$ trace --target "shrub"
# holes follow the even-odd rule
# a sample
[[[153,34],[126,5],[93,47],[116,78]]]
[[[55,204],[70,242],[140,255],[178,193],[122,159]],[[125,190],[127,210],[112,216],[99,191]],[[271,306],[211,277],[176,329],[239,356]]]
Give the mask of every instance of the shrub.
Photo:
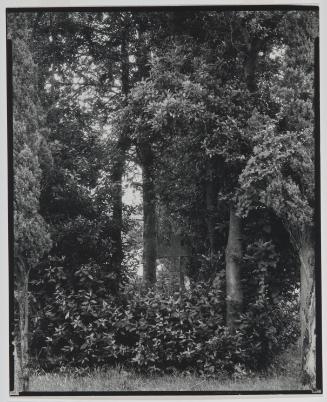
[[[98,284],[98,292],[83,286],[83,279],[93,270],[94,278],[98,268],[88,266],[80,270],[76,275],[80,288],[71,292],[58,288],[54,290],[55,305],[48,307],[37,324],[34,335],[42,349],[39,362],[44,368],[54,368],[59,366],[82,367],[121,365],[132,368],[140,372],[163,373],[178,370],[209,376],[224,372],[240,375],[248,370],[264,368],[273,356],[281,351],[297,338],[298,332],[296,321],[296,306],[289,303],[274,305],[263,295],[255,302],[250,305],[247,312],[243,315],[239,330],[231,332],[224,326],[223,297],[221,290],[200,283],[182,295],[175,293],[172,297],[155,290],[143,293],[130,286],[123,291],[124,298],[119,301],[101,293],[101,280]]]
[[[299,325],[299,309],[297,300],[291,301],[280,300],[277,304],[273,304],[266,294],[262,294],[254,302],[249,305],[248,310],[242,317],[240,326],[243,342],[243,361],[246,366],[252,369],[262,369],[267,367],[274,357],[296,342],[300,334]]]
[[[45,269],[41,278],[33,281],[36,298],[34,305],[34,312],[31,323],[33,334],[31,341],[31,350],[32,354],[39,364],[45,368],[51,369],[63,364],[74,365],[92,365],[96,361],[101,365],[104,361],[101,349],[107,345],[106,333],[111,331],[110,305],[115,307],[116,303],[113,296],[108,295],[108,281],[115,281],[115,272],[105,274],[103,268],[94,263],[85,264],[68,276],[65,270],[56,260],[51,266]]]

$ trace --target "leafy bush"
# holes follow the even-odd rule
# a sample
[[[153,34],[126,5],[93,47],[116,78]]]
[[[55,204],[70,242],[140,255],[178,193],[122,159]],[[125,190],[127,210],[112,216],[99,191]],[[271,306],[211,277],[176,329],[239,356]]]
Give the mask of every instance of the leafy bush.
[[[31,341],[31,352],[41,365],[47,368],[53,368],[57,365],[76,365],[80,364],[92,365],[96,360],[99,364],[103,363],[101,356],[101,349],[107,345],[106,336],[106,330],[110,331],[110,306],[115,304],[115,298],[107,291],[117,280],[115,272],[106,272],[104,268],[94,263],[85,264],[74,272],[67,273],[63,266],[56,259],[50,266],[45,268],[41,277],[33,281],[34,309],[31,322],[33,334]]]
[[[46,368],[54,368],[59,366],[82,367],[106,366],[117,364],[132,368],[139,372],[168,373],[177,370],[197,373],[208,376],[223,372],[239,375],[249,370],[265,367],[269,362],[270,358],[287,347],[298,335],[295,317],[296,311],[294,305],[287,304],[273,305],[263,296],[249,307],[248,311],[243,316],[239,330],[232,332],[224,326],[223,297],[221,290],[201,284],[197,285],[182,295],[177,293],[170,297],[155,290],[143,294],[131,286],[123,290],[124,297],[119,301],[104,294],[101,280],[97,280],[99,266],[84,266],[76,274],[76,279],[79,283],[79,289],[69,291],[56,287],[54,291],[55,305],[49,306],[35,324],[33,349],[40,349],[39,364]],[[90,275],[95,282],[93,289],[88,287]]]
[[[300,334],[299,329],[299,312],[298,303],[296,300],[292,302],[282,300],[277,304],[273,304],[266,294],[261,294],[257,300],[249,305],[248,310],[242,317],[240,328],[243,340],[243,348],[244,352],[242,357],[246,366],[252,369],[262,369],[268,366],[275,356],[296,342]]]

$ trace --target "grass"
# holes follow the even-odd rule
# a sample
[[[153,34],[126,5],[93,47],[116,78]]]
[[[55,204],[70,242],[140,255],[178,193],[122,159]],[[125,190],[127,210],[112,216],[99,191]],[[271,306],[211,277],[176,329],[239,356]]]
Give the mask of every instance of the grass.
[[[303,389],[300,380],[300,375],[299,358],[295,355],[293,349],[282,355],[267,372],[259,374],[253,374],[239,378],[229,378],[226,376],[222,376],[215,378],[204,378],[194,375],[189,374],[157,375],[147,376],[117,368],[106,370],[101,369],[89,371],[82,375],[74,373],[54,373],[34,374],[30,379],[30,391],[48,392],[55,391],[161,391],[255,391],[293,391]]]
[[[33,376],[30,381],[30,391],[94,391],[199,391],[293,391],[302,389],[298,376],[257,376],[249,378],[237,379],[220,378],[206,379],[192,375],[179,375],[145,376],[139,375],[132,372],[119,371],[118,369],[110,369],[105,372],[100,370],[90,371],[88,375],[48,374]]]

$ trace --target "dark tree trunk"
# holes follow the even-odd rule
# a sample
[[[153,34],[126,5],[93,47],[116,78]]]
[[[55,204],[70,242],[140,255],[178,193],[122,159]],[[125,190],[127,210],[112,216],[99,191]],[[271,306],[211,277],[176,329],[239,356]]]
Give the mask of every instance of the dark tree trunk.
[[[217,193],[218,189],[217,187],[216,166],[216,162],[214,158],[212,158],[207,161],[206,172],[206,206],[207,212],[207,232],[209,247],[209,258],[210,270],[212,273],[215,269],[215,256],[217,252],[218,248],[217,233],[216,227],[217,221]]]
[[[149,47],[147,42],[146,33],[146,29],[144,21],[143,22],[141,18],[138,22],[137,26],[138,36],[138,41],[136,51],[136,61],[137,67],[136,78],[137,82],[142,80],[149,76],[150,68],[148,63],[149,55]]]
[[[122,263],[123,256],[122,243],[122,224],[123,226],[122,217],[122,182],[124,167],[125,153],[121,146],[119,138],[117,145],[117,151],[116,160],[113,166],[112,170],[111,179],[113,187],[114,187],[112,197],[113,195],[113,214],[112,237],[113,242],[112,263],[113,267],[116,272],[120,272]]]
[[[23,391],[28,391],[29,387],[29,295],[28,290],[29,276],[29,272],[24,271],[22,267],[18,283],[17,289],[18,317],[19,325],[18,332],[15,337],[14,344],[15,372],[15,376],[18,380],[18,384],[14,386],[18,392]]]
[[[250,40],[247,30],[245,28],[244,33],[244,37],[247,44],[247,54],[245,60],[244,70],[246,82],[249,92],[253,93],[257,90],[256,71],[258,55],[259,48],[261,44],[258,39],[254,39]]]
[[[127,96],[130,90],[130,76],[129,78],[130,70],[129,54],[128,47],[129,40],[128,35],[128,30],[129,29],[125,28],[122,33],[121,50],[121,70],[122,92],[123,96]]]
[[[241,262],[242,258],[241,229],[241,218],[238,217],[233,206],[230,206],[230,216],[228,242],[226,250],[226,316],[227,326],[232,329],[236,328],[243,308],[243,293],[241,281]],[[256,75],[256,69],[258,49],[258,44],[256,40],[250,41],[249,36],[245,28],[244,33],[245,40],[247,43],[247,54],[244,67],[244,73],[248,90],[252,93],[257,90]]]
[[[182,296],[185,292],[185,261],[183,257],[179,256],[174,256],[176,257],[172,257],[168,260],[170,260],[168,264],[169,270],[169,292],[172,296],[175,292],[179,292]]]
[[[151,142],[137,144],[137,149],[140,162],[142,169],[143,193],[143,219],[144,223],[143,232],[143,281],[145,288],[150,288],[155,284],[156,280],[157,239],[156,220],[156,202],[154,182],[154,156]],[[136,76],[138,80],[142,80],[149,75],[149,69],[148,62],[149,52],[146,39],[144,22],[141,17],[138,23],[138,33],[139,37],[136,55],[137,72]]]
[[[142,168],[143,190],[143,215],[144,219],[143,240],[143,280],[146,287],[151,287],[156,281],[156,262],[157,256],[156,241],[157,237],[156,228],[156,205],[153,170],[153,153],[149,144],[144,144],[142,147]]]
[[[226,251],[226,324],[231,329],[237,328],[243,306],[243,293],[241,283],[241,264],[242,254],[241,231],[241,219],[236,215],[234,207],[230,207],[230,213],[229,228],[228,241]]]
[[[223,176],[224,162],[220,156],[214,156],[208,160],[206,166],[206,188],[205,190],[206,194],[207,230],[207,234],[209,246],[209,259],[211,272],[216,273],[216,259],[219,248],[219,240],[217,227],[218,219],[218,192],[220,188],[223,188],[224,184],[224,174]]]
[[[178,263],[179,265],[179,286],[180,294],[186,293],[185,292],[185,261],[184,257],[178,257],[179,259]]]
[[[112,238],[114,245],[112,256],[112,264],[116,272],[121,272],[121,269],[123,257],[122,236],[122,225],[123,227],[122,210],[123,206],[122,199],[122,185],[126,155],[129,144],[128,138],[124,134],[120,134],[120,137],[118,138],[115,159],[113,166],[111,178],[114,187],[113,196],[113,219]],[[124,97],[124,103],[126,103],[126,99],[130,90],[129,73],[128,42],[128,34],[127,29],[124,29],[122,33],[121,44],[121,74],[122,94]]]
[[[316,388],[316,310],[315,281],[314,268],[315,270],[314,253],[314,246],[308,242],[304,242],[299,248],[300,270],[301,289],[300,290],[300,308],[301,330],[301,342],[302,364],[302,384],[310,386],[311,390]]]
[[[24,303],[23,307],[24,313],[23,321],[24,321],[23,327],[23,331],[21,335],[22,337],[22,344],[23,348],[22,353],[22,360],[23,364],[22,365],[23,369],[22,372],[23,376],[22,377],[23,385],[22,387],[23,391],[27,391],[29,387],[29,330],[29,310],[28,287],[28,277],[24,286],[25,290],[24,291]]]
[[[256,91],[257,90],[257,86],[255,74],[256,69],[257,57],[257,52],[256,47],[253,45],[249,47],[249,52],[247,56],[245,67],[245,73],[247,82],[247,86],[250,92],[252,93]]]

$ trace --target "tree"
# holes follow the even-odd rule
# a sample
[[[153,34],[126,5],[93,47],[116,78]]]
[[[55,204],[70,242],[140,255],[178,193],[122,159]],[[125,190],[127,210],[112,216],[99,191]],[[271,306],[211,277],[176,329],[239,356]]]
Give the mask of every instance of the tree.
[[[153,57],[151,64],[150,76],[138,84],[131,92],[127,106],[120,121],[124,121],[128,131],[132,134],[131,139],[136,148],[138,158],[143,170],[144,238],[144,278],[150,285],[155,282],[156,238],[156,204],[158,197],[158,175],[164,173],[158,169],[164,156],[160,154],[168,155],[170,149],[169,143],[174,135],[171,130],[175,127],[173,123],[174,118],[171,114],[172,102],[176,107],[178,99],[174,99],[173,92],[171,98],[169,90],[176,91],[176,86],[180,90],[181,84],[180,77],[175,77],[173,62],[179,62],[178,55],[172,52],[165,56]],[[162,71],[169,67],[169,78],[167,69],[165,78]],[[177,97],[183,96],[178,92]],[[168,122],[173,124],[170,128]],[[170,83],[170,79],[175,80]]]
[[[280,104],[280,109],[275,121],[263,125],[257,132],[253,153],[240,177],[241,190],[240,205],[244,212],[263,206],[272,210],[284,223],[300,262],[300,279],[301,285],[300,296],[301,340],[302,364],[302,382],[315,389],[316,374],[315,370],[316,356],[315,269],[314,220],[315,197],[314,192],[314,140],[313,131],[314,127],[313,100],[313,39],[315,35],[315,16],[296,13],[293,16],[291,43],[281,51],[283,62],[281,71],[275,79],[273,90],[274,95]],[[305,35],[299,26],[306,26]],[[294,82],[299,83],[295,87]]]
[[[116,272],[122,271],[123,249],[122,241],[123,221],[122,188],[122,180],[124,172],[125,154],[129,146],[128,137],[115,137],[115,132],[110,129],[110,120],[112,113],[124,103],[129,90],[131,77],[129,56],[131,35],[130,29],[131,23],[131,16],[129,12],[106,13],[40,13],[36,32],[37,47],[41,49],[43,61],[49,68],[44,72],[45,78],[42,82],[48,87],[48,91],[56,96],[53,100],[49,95],[47,101],[51,108],[48,115],[49,123],[58,134],[63,130],[68,131],[66,127],[58,128],[56,118],[61,115],[70,114],[68,118],[76,122],[75,129],[70,125],[69,130],[78,133],[83,144],[83,135],[92,138],[93,144],[101,142],[101,148],[106,147],[108,152],[107,167],[102,166],[111,179],[109,191],[112,205],[112,216],[110,240],[112,245],[111,252],[110,264]],[[106,131],[110,132],[106,135],[108,144],[99,140]],[[100,164],[97,171],[92,172],[99,176]],[[104,160],[104,155],[98,158]]]
[[[220,105],[220,112],[212,121],[212,126],[207,135],[205,142],[206,153],[219,162],[215,176],[216,184],[215,197],[228,204],[229,212],[229,227],[227,245],[225,252],[226,262],[226,283],[227,325],[231,328],[237,327],[243,310],[242,268],[241,268],[243,255],[242,246],[242,223],[236,207],[236,197],[238,185],[238,178],[251,154],[253,133],[252,120],[256,119],[257,114],[269,117],[273,115],[276,108],[267,83],[278,67],[278,60],[273,63],[269,56],[272,50],[285,40],[284,28],[284,21],[289,21],[288,13],[282,14],[278,12],[245,12],[226,12],[211,15],[211,20],[218,22],[214,26],[220,27],[209,35],[209,58],[216,67],[211,73],[210,78],[216,77],[216,83],[211,86],[216,95],[225,101],[225,105]],[[220,179],[227,173],[229,177],[229,181]],[[209,227],[213,226],[209,219]],[[229,61],[228,68],[225,63]]]
[[[17,309],[15,313],[18,323],[14,336],[16,360],[15,367],[18,374],[18,389],[28,390],[29,378],[29,351],[30,295],[29,284],[31,272],[37,265],[42,256],[49,250],[51,243],[47,225],[39,212],[39,205],[40,191],[42,151],[46,151],[46,143],[43,135],[44,117],[37,93],[37,69],[29,43],[31,36],[30,20],[22,16],[13,16],[9,21],[9,37],[12,42],[12,51],[13,107],[13,140],[14,198],[14,255],[15,297],[17,304]]]
[[[246,94],[242,101],[248,106],[243,114],[237,113],[233,116],[233,111],[237,105],[233,99],[229,113],[235,120],[234,127],[229,126],[229,132],[234,130],[234,135],[227,139],[233,149],[232,161],[237,162],[234,171],[235,177],[233,181],[234,189],[229,186],[230,195],[229,208],[229,231],[226,252],[226,324],[231,328],[237,327],[243,310],[243,291],[241,281],[241,269],[243,253],[242,248],[242,223],[235,206],[235,191],[237,187],[237,177],[248,157],[251,146],[251,140],[244,135],[249,131],[248,121],[252,117],[253,109],[260,108],[262,111],[265,95],[258,85],[264,64],[263,60],[271,50],[276,41],[276,26],[278,30],[278,13],[260,12],[241,12],[225,14],[225,18],[229,21],[232,38],[229,43],[229,51],[237,57],[239,76],[241,81],[246,87]],[[263,56],[259,67],[259,52]],[[224,154],[225,161],[228,153]],[[267,70],[264,69],[267,76]]]
[[[93,102],[92,109],[101,119],[104,114],[104,120],[110,125],[114,125],[112,119],[114,113],[126,104],[128,94],[135,81],[140,80],[147,75],[147,61],[149,25],[149,16],[144,13],[133,13],[127,12],[121,12],[92,14],[88,13],[63,15],[56,24],[56,29],[52,29],[54,46],[52,51],[59,63],[55,74],[61,74],[62,78],[57,86],[65,85],[64,74],[67,78],[67,71],[72,71],[79,80],[81,88],[76,89],[73,84],[73,96],[89,94],[84,88],[89,86],[93,88],[93,96],[97,98],[99,102]],[[123,252],[122,236],[123,220],[122,183],[127,151],[131,145],[130,132],[110,129],[109,137],[111,158],[110,163],[110,172],[112,188],[113,217],[111,239],[114,246],[111,264],[115,266],[117,271],[122,268]],[[150,232],[155,229],[154,209],[145,207],[153,203],[145,202],[144,212],[146,224],[144,228],[144,239],[153,238]],[[155,241],[145,241],[144,254],[145,267],[152,265],[147,271],[155,272],[155,258],[151,257]],[[151,171],[150,164],[150,159],[146,155],[150,152],[139,143],[137,148],[140,161],[147,166],[143,170],[144,174]],[[146,201],[147,195],[151,198],[152,190],[146,191],[151,186],[151,181],[145,177],[144,183],[150,183],[144,186]],[[80,39],[75,43],[71,41],[72,33]]]

